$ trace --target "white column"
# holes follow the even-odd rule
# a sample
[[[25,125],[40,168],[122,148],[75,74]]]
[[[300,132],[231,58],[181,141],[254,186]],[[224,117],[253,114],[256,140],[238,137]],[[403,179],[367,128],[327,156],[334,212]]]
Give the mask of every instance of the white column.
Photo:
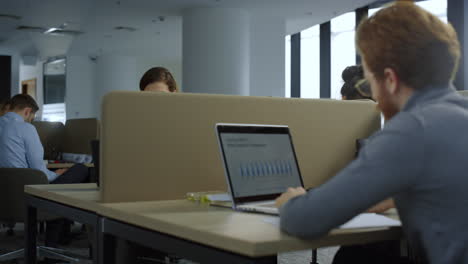
[[[255,96],[264,96],[285,97],[285,20],[282,18],[263,15],[256,15],[252,14],[251,26],[250,67],[250,95]]]
[[[66,106],[66,115],[67,119],[88,118],[98,117],[96,106],[96,96],[97,96],[95,87],[96,69],[96,64],[87,56],[70,55],[72,56],[67,56],[66,67],[67,71],[66,80],[66,96],[65,100]]]
[[[186,10],[183,17],[183,83],[182,88],[183,92],[204,93],[231,94],[240,95],[249,95],[249,69],[250,63],[249,59],[250,55],[249,49],[250,25],[249,21],[250,17],[246,11],[240,9],[228,8],[198,8],[196,9]]]
[[[96,73],[95,77],[96,79],[96,104],[97,116],[100,117],[102,100],[103,96],[109,92],[119,90],[138,91],[139,80],[136,75],[136,59],[134,56],[114,55],[103,55],[97,58]]]

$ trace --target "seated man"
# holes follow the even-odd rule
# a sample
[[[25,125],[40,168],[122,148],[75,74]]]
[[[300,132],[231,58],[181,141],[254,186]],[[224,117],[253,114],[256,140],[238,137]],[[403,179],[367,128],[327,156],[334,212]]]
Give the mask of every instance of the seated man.
[[[35,116],[35,113],[40,109],[34,99],[30,95],[19,94],[10,99],[10,106],[8,111],[4,116],[0,117],[0,167],[5,168],[30,168],[42,171],[47,177],[50,183],[79,183],[86,182],[88,178],[88,171],[87,167],[81,164],[77,164],[68,170],[62,169],[55,172],[48,170],[43,160],[44,151],[35,127],[31,123]],[[57,247],[58,243],[62,243],[68,239],[66,235],[69,231],[70,227],[68,222],[62,219],[48,221],[45,242],[47,246]]]
[[[61,169],[54,172],[47,169],[43,159],[44,155],[44,151],[35,127],[30,123],[34,118],[36,113],[39,109],[38,105],[30,95],[19,94],[10,99],[10,106],[9,110],[4,116],[0,117],[0,167],[5,168],[30,168],[39,170],[45,173],[50,183],[81,183],[86,181],[88,177],[88,170],[83,164],[78,164],[68,170]]]
[[[468,168],[468,100],[457,93],[452,85],[461,53],[457,35],[452,26],[409,1],[399,1],[380,11],[361,23],[356,33],[356,43],[363,60],[364,75],[371,85],[372,94],[387,121],[384,128],[371,136],[359,152],[358,157],[326,183],[308,192],[301,188],[291,188],[276,200],[280,215],[280,227],[287,233],[309,239],[320,237],[375,204],[393,196],[401,221],[405,236],[415,254],[430,263],[468,263],[468,234],[466,230],[468,197],[466,172]],[[385,256],[370,263],[389,263]]]

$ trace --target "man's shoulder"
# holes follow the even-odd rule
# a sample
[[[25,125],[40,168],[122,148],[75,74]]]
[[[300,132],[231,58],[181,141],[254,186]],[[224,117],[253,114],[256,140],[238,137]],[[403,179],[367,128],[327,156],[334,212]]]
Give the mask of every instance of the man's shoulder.
[[[3,129],[5,129],[5,131],[9,131],[17,133],[22,133],[20,132],[29,133],[37,133],[37,131],[35,127],[31,124],[26,122],[17,121],[14,121],[10,122],[5,122]]]
[[[403,111],[399,113],[385,124],[385,128],[384,130],[390,131],[395,130],[403,132],[403,131],[414,132],[415,132],[423,127],[423,118],[419,115],[416,113],[412,111]]]

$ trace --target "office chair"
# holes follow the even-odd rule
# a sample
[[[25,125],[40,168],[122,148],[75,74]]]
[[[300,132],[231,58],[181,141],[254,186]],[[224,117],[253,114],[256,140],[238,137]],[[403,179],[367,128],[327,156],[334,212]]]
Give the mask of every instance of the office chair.
[[[0,168],[0,179],[2,182],[0,185],[0,223],[3,223],[11,227],[16,223],[25,222],[25,212],[24,187],[26,185],[43,184],[48,184],[48,180],[45,174],[41,171],[33,169],[13,168]],[[59,249],[42,246],[37,246],[37,256],[75,263],[79,262],[79,259],[65,255],[66,251]],[[24,257],[24,249],[20,249],[15,251],[0,255],[0,261],[8,261],[18,259]],[[58,218],[49,215],[38,213],[38,221],[43,221],[52,220]]]

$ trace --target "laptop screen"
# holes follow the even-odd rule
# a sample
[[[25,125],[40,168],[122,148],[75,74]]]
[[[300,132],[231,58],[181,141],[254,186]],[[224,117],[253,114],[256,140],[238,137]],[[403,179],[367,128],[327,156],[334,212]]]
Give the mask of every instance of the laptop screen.
[[[245,202],[274,199],[289,187],[294,187],[303,186],[291,138],[288,127],[284,126],[262,126],[236,125],[225,124],[217,126],[220,144],[227,176],[231,190],[231,194],[235,202]]]

